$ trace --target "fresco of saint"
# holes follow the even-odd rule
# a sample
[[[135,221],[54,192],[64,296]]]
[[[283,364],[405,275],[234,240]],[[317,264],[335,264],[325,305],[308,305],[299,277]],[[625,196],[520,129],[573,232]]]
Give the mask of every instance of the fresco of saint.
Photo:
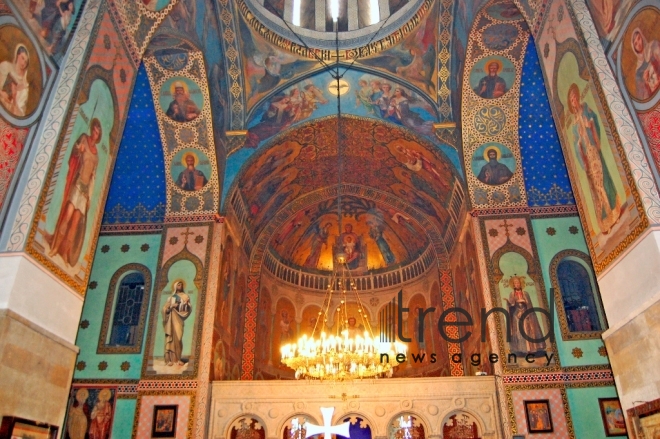
[[[569,110],[572,116],[569,128],[573,132],[574,145],[579,163],[586,174],[589,184],[589,188],[597,222],[602,234],[608,234],[620,218],[621,203],[611,174],[604,159],[601,144],[600,124],[598,116],[585,102],[581,102],[580,92],[577,84],[573,83],[569,88],[567,98]]]
[[[48,255],[52,257],[59,254],[68,265],[74,266],[78,263],[82,248],[86,228],[87,216],[99,159],[97,144],[101,141],[102,131],[100,121],[94,117],[90,124],[90,134],[84,133],[80,135],[73,148],[69,160],[63,199],[57,223],[54,231],[48,240],[51,248]]]
[[[520,321],[526,311],[534,307],[533,303],[528,292],[524,291],[524,277],[513,276],[509,281],[510,287],[514,290],[510,293],[509,298],[502,299],[507,302],[510,315],[511,336],[510,347],[512,353],[526,353],[544,351],[546,347],[545,341],[535,343],[525,339],[519,328]],[[528,339],[540,339],[544,337],[536,314],[532,312],[524,316],[524,324],[525,334]]]
[[[164,360],[167,366],[172,366],[174,363],[181,367],[185,364],[182,359],[184,322],[190,315],[192,311],[192,307],[190,302],[190,298],[184,291],[184,282],[179,280],[174,283],[174,290],[170,298],[166,302],[162,309],[163,327],[165,335]]]

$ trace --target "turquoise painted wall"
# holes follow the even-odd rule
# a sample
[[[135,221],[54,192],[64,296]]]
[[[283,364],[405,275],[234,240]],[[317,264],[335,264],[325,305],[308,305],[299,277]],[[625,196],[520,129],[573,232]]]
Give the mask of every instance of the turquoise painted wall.
[[[588,388],[570,388],[566,390],[570,408],[576,439],[606,439],[605,430],[600,412],[598,398],[605,398],[618,397],[615,387],[592,387]],[[627,438],[627,436],[616,436],[620,439]]]
[[[76,342],[80,349],[74,379],[139,379],[142,365],[142,361],[146,340],[146,333],[142,342],[142,353],[128,354],[97,354],[97,349],[110,281],[115,272],[124,265],[131,263],[139,263],[147,267],[151,271],[152,283],[152,294],[154,286],[161,238],[161,234],[141,235],[100,236],[84,304],[81,322],[88,322],[87,328],[80,326]],[[131,366],[125,372],[120,368],[125,361]],[[105,370],[99,370],[99,364],[104,361],[108,364]],[[85,362],[85,367],[81,369],[81,361]],[[150,298],[144,306],[150,306]],[[144,323],[146,332],[148,324]],[[149,318],[148,313],[146,323]]]
[[[585,242],[581,225],[578,216],[566,217],[533,219],[532,224],[547,295],[549,296],[552,286],[550,278],[549,267],[554,256],[561,251],[569,249],[578,250],[588,254],[588,250]],[[555,333],[560,359],[562,366],[583,366],[603,364],[609,364],[608,358],[599,354],[598,349],[605,344],[599,339],[568,341],[562,340],[561,332],[558,319],[555,319]],[[582,350],[582,357],[576,358],[572,353],[575,348]],[[577,227],[577,233],[571,233],[570,228]]]
[[[136,411],[137,399],[118,399],[116,403],[111,438],[114,439],[131,439],[134,420]]]

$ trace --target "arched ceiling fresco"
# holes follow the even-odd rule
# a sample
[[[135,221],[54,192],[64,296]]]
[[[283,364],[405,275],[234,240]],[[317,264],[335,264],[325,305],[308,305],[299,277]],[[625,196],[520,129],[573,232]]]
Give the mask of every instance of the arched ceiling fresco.
[[[449,228],[455,228],[459,210],[463,204],[464,184],[451,161],[430,142],[397,125],[366,118],[343,116],[340,120],[342,139],[342,170],[341,177],[343,222],[354,227],[353,235],[368,247],[360,268],[374,270],[407,262],[421,254],[432,241],[438,255],[445,256],[447,251],[443,236]],[[337,117],[324,117],[283,132],[266,145],[246,163],[231,190],[225,210],[244,213],[239,216],[246,233],[246,238],[258,250],[252,257],[258,259],[268,245],[285,263],[314,270],[327,270],[333,240],[338,234],[336,206],[337,188],[340,182],[337,148]],[[310,256],[310,244],[326,242],[319,254]],[[251,253],[253,246],[244,245],[247,254]]]
[[[341,230],[338,221],[338,212],[337,199],[324,200],[300,210],[284,222],[274,235],[269,244],[269,250],[283,262],[291,266],[311,270],[330,271],[333,266],[334,254],[339,250],[346,251],[348,263],[356,272],[362,270],[376,270],[406,265],[417,257],[429,246],[430,242],[425,231],[414,219],[384,203],[353,195],[346,195],[341,198],[342,224]]]
[[[342,137],[343,169],[342,182],[361,185],[387,192],[406,201],[430,218],[436,221],[439,229],[444,228],[449,217],[447,206],[454,185],[460,184],[455,168],[447,158],[432,145],[400,127],[364,118],[344,116],[340,119]],[[271,145],[247,164],[245,171],[237,183],[249,212],[248,221],[255,236],[259,234],[266,224],[280,208],[303,194],[339,183],[337,148],[337,117],[326,117],[308,123],[284,133],[273,141]]]
[[[326,270],[338,232],[335,197],[342,192],[345,224],[351,224],[365,249],[367,270],[383,270],[411,261],[431,245],[440,260],[446,259],[458,236],[467,205],[465,187],[466,174],[460,132],[453,137],[440,134],[443,125],[460,123],[461,106],[473,101],[460,99],[465,69],[476,61],[466,59],[471,33],[484,33],[484,45],[507,45],[507,35],[490,34],[521,18],[512,0],[475,1],[433,0],[408,1],[406,14],[399,14],[377,34],[365,32],[349,45],[347,41],[358,34],[342,34],[339,56],[342,85],[343,146],[345,154],[343,185],[338,190],[335,83],[323,64],[334,66],[334,51],[303,36],[307,48],[291,34],[260,20],[249,1],[228,2],[203,0],[176,3],[150,41],[144,57],[155,59],[165,70],[176,72],[198,53],[204,55],[205,73],[187,72],[184,76],[208,91],[211,111],[205,125],[213,130],[214,145],[203,145],[204,130],[188,121],[191,129],[161,132],[162,143],[179,148],[215,148],[221,193],[221,214],[229,212],[233,194],[245,208],[241,223],[246,239],[242,249],[256,262],[267,250],[288,265],[313,270]],[[555,203],[545,193],[533,164],[524,163],[526,184],[540,187],[543,203]],[[530,139],[535,138],[534,110],[526,109],[530,124],[518,128]],[[479,22],[481,11],[496,11],[495,18],[503,23]],[[317,260],[310,247],[319,240],[324,241]],[[151,91],[155,101],[163,99],[159,88]],[[522,15],[529,20],[530,12],[523,1]],[[165,174],[177,176],[173,169],[165,169]],[[530,77],[540,72],[536,63]]]

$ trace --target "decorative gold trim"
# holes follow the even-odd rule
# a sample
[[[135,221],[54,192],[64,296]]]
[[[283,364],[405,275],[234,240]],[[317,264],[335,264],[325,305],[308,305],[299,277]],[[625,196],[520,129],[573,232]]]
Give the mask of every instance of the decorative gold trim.
[[[74,379],[71,385],[93,385],[110,384],[119,386],[124,385],[138,385],[139,381],[138,379]]]
[[[212,240],[208,237],[214,223],[184,223],[164,227],[158,262],[157,279],[151,301],[151,315],[148,334],[147,345],[142,363],[141,378],[147,380],[183,380],[195,378],[198,373],[200,361],[206,360],[199,358],[203,322],[199,321],[204,317],[202,311],[205,306],[206,292],[206,282],[208,278],[208,262]],[[187,260],[194,264],[196,269],[196,274],[193,281],[198,291],[199,296],[195,312],[195,322],[193,328],[193,334],[191,350],[189,361],[194,363],[191,371],[184,374],[166,374],[148,373],[149,362],[153,360],[155,337],[160,314],[159,306],[160,298],[168,282],[168,272],[171,266],[179,260]],[[164,252],[168,244],[168,230],[173,229],[184,229],[191,226],[198,227],[206,227],[206,241],[205,260],[203,261],[189,251],[186,246],[178,253],[172,256],[163,264]]]
[[[144,337],[146,317],[151,293],[152,283],[151,271],[144,265],[136,263],[130,263],[119,268],[113,275],[109,285],[105,308],[97,348],[97,354],[141,353],[142,344]],[[137,332],[137,338],[134,346],[110,346],[105,343],[108,338],[108,330],[111,325],[110,321],[115,305],[117,289],[120,279],[133,272],[138,272],[142,274],[145,282],[141,308]]]
[[[595,93],[594,99],[601,113],[605,117],[607,124],[606,130],[610,135],[620,159],[625,175],[625,180],[631,191],[639,217],[639,224],[611,251],[600,260],[594,259],[593,264],[594,270],[597,276],[634,241],[650,225],[634,179],[631,173],[630,166],[611,112],[608,105],[602,105],[607,101],[597,73],[590,57],[586,56],[583,49],[588,46],[580,27],[570,2],[565,3],[575,34],[579,53],[572,52],[576,57],[580,56],[589,74],[588,82],[593,84],[591,91]],[[590,234],[592,229],[587,219],[587,213],[579,193],[573,192],[582,225],[585,232],[585,239],[591,256],[596,254]],[[564,124],[552,98],[550,102],[553,116],[557,125],[560,142],[565,158],[570,147],[563,131]],[[544,81],[548,90],[552,91],[554,84],[549,84],[545,64],[542,69]],[[571,166],[566,166],[572,186],[578,181]],[[552,67],[554,81],[557,82],[559,62],[555,59],[555,63]],[[538,29],[545,29],[546,19],[550,14],[544,14],[543,25]]]
[[[499,260],[505,253],[512,252],[517,253],[525,259],[528,265],[527,273],[536,284],[542,304],[546,310],[550,310],[547,295],[539,262],[525,249],[507,240],[506,244],[496,250],[492,257],[487,258],[488,270],[488,276],[493,303],[500,304],[502,299],[498,285],[504,274],[499,270]],[[556,372],[562,369],[556,342],[547,341],[550,343],[554,361],[554,365],[523,368],[511,368],[505,360],[502,364],[504,374],[528,374],[542,372]],[[503,328],[503,316],[497,314],[495,321],[500,352],[508,359]],[[486,249],[490,251],[485,224],[486,220],[511,219],[511,216],[500,216],[491,217],[480,219],[482,241]],[[525,219],[531,247],[535,254],[537,253],[536,245],[533,234],[531,220],[528,215],[515,217]]]
[[[119,115],[119,104],[114,84],[113,72],[105,69],[99,65],[89,65],[89,61],[99,40],[99,32],[105,19],[109,20],[117,35],[122,36],[107,6],[102,3],[90,39],[93,43],[87,53],[82,64],[86,69],[77,82],[74,93],[78,97],[74,104],[68,106],[66,118],[66,128],[60,131],[53,155],[41,191],[26,244],[25,251],[59,279],[81,296],[85,295],[95,253],[102,216],[101,211],[105,203],[118,148],[120,139],[117,138],[123,130],[129,107],[128,102],[125,106],[124,115]],[[114,111],[113,117],[115,122],[109,136],[108,169],[101,190],[98,211],[93,213],[96,218],[89,237],[92,243],[89,249],[90,262],[84,272],[84,277],[79,282],[42,253],[34,244],[35,237],[42,217],[45,204],[52,185],[57,182],[53,179],[57,163],[63,161],[70,139],[70,132],[77,119],[78,110],[87,100],[93,82],[98,79],[105,81],[113,101]],[[133,68],[132,79],[134,84],[137,69],[123,39],[120,38],[127,62]]]
[[[271,30],[254,15],[244,0],[237,0],[235,4],[241,16],[252,30],[267,42],[297,55],[311,59],[319,58],[325,61],[334,60],[335,53],[334,49],[309,49],[278,34]],[[339,57],[349,60],[371,56],[395,46],[399,43],[408,35],[414,31],[434,4],[434,0],[425,0],[410,19],[388,35],[367,45],[352,49],[339,50]]]

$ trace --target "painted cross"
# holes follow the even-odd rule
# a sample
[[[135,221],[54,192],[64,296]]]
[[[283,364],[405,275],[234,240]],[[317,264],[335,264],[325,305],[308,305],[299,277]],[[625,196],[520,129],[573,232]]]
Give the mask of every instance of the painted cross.
[[[322,407],[320,408],[323,418],[323,425],[321,426],[307,423],[306,434],[306,438],[319,434],[324,434],[324,439],[332,439],[331,436],[333,434],[345,437],[350,439],[349,422],[334,426],[331,425],[332,421],[332,416],[334,411],[334,407]]]

